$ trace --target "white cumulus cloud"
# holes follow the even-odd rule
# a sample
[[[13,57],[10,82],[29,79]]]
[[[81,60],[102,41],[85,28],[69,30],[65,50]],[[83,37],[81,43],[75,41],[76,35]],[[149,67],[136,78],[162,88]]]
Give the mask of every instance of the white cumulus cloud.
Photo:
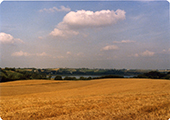
[[[147,50],[143,52],[130,55],[128,56],[133,57],[140,57],[138,56],[143,57],[150,57],[155,55],[155,52],[154,52]]]
[[[114,45],[109,45],[104,47],[101,49],[105,51],[110,50],[115,50],[119,49],[118,46]]]
[[[136,54],[129,55],[129,57],[139,57],[139,54],[136,53]]]
[[[124,40],[120,41],[113,41],[113,43],[134,43],[136,41],[130,40]]]
[[[49,34],[53,36],[58,36],[63,37],[69,35],[77,35],[79,34],[78,29],[81,29],[95,27],[100,27],[109,26],[125,19],[125,11],[119,9],[115,11],[111,10],[103,10],[94,12],[92,11],[79,10],[75,12],[74,11],[70,11],[68,14],[67,13],[63,19],[63,21],[59,23],[55,29]]]
[[[77,35],[80,33],[78,32],[73,30],[65,29],[61,30],[56,28],[49,34],[53,36],[63,37],[67,37],[69,35]]]
[[[40,57],[47,56],[52,57],[52,56],[47,54],[46,52],[38,53],[31,53],[20,51],[19,52],[15,52],[10,55],[13,56],[17,57],[24,56],[26,57],[31,56],[36,56]]]
[[[160,52],[164,54],[169,54],[170,52],[170,48],[168,49],[164,49]]]
[[[68,55],[71,55],[71,52],[69,51],[68,50],[66,54]]]
[[[151,51],[145,50],[147,51],[142,52],[141,55],[142,56],[153,56],[155,53]]]
[[[49,56],[47,53],[43,52],[41,53],[37,53],[36,56]]]
[[[20,43],[24,43],[21,39],[17,38],[15,38],[11,35],[6,33],[1,32],[0,35],[0,43],[3,44],[9,44]]]
[[[55,7],[47,9],[48,8],[45,8],[38,11],[41,12],[53,12],[58,11],[59,12],[63,11],[68,12],[72,9],[68,8],[70,7],[60,6],[60,8]]]
[[[21,56],[30,56],[31,54],[26,52],[20,51],[18,52],[16,52],[12,53],[12,56],[20,57]]]
[[[90,11],[80,10],[76,12],[72,11],[67,14],[64,18],[62,24],[66,24],[67,26],[72,28],[72,27],[76,28],[87,27],[94,27],[107,26],[112,24],[116,24],[117,22],[125,19],[125,12],[126,11],[122,10],[119,9],[115,11],[111,10],[107,10],[95,11],[97,12]]]

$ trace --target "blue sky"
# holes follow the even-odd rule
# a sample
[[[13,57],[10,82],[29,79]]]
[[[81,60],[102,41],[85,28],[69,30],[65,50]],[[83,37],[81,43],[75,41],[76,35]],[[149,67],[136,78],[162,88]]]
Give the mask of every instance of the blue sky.
[[[1,45],[0,54],[0,62],[1,67],[33,67],[44,68],[67,67],[107,68],[113,68],[120,69],[124,68],[131,69],[170,69],[170,43],[169,41],[170,37],[169,9],[169,3],[166,1],[121,1],[122,2],[114,1],[99,1],[89,2],[91,1],[77,2],[68,1],[61,2],[57,1],[49,2],[37,2],[33,1],[21,2],[17,1],[13,2],[7,1],[3,1],[0,6],[0,47]]]

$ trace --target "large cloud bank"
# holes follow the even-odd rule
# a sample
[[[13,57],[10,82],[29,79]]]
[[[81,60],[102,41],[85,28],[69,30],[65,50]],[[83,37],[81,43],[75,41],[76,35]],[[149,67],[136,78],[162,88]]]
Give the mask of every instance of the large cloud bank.
[[[112,11],[108,10],[103,10],[94,12],[92,11],[78,10],[80,11],[74,12],[72,11],[67,14],[64,18],[62,24],[66,24],[69,27],[79,28],[81,27],[85,28],[83,27],[93,27],[106,26],[117,23],[118,21],[126,19],[125,18],[125,12],[123,10],[119,10],[119,9],[114,12],[112,9]]]
[[[92,11],[79,10],[76,12],[72,11],[65,15],[62,22],[60,22],[57,26],[50,34],[50,35],[57,36],[64,36],[70,34],[77,35],[78,33],[78,29],[88,28],[93,27],[102,27],[109,26],[115,24],[120,21],[124,20],[125,18],[125,11],[119,9],[115,11],[111,10],[103,10],[94,12]]]

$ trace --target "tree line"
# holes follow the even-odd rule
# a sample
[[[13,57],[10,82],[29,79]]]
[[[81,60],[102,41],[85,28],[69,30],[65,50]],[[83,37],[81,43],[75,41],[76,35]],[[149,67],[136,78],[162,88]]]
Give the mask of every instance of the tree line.
[[[23,69],[17,68],[19,69],[13,68],[3,68],[5,69],[0,68],[0,82],[4,82],[11,81],[20,80],[37,79],[47,79],[51,80],[51,78],[53,74],[48,73],[47,75],[45,69],[44,70],[40,69],[33,68],[27,69]],[[117,75],[113,74],[115,70],[109,70],[110,75],[106,75],[100,74],[104,76],[98,77],[93,77],[95,78],[89,77],[81,77],[79,78],[66,76],[65,78],[62,78],[62,74],[60,75],[56,75],[56,78],[55,76],[54,80],[90,80],[95,79],[112,78],[124,78],[123,75]],[[165,73],[165,72],[152,71],[137,75],[133,78],[143,78],[160,79],[170,79],[170,72]],[[88,70],[92,72],[92,70],[90,69],[81,69],[84,70]],[[63,70],[64,72],[65,70],[66,69],[61,69],[60,72]],[[79,68],[77,72],[81,70]],[[120,73],[120,69],[119,72],[117,73]],[[82,74],[83,75],[87,73]]]
[[[64,78],[63,79],[61,75],[56,75],[58,76],[55,76],[54,80],[87,80],[98,79],[111,78],[125,78],[123,76],[117,75],[106,75],[99,77],[84,77],[82,76],[79,78],[67,76]]]
[[[170,79],[170,72],[164,73],[163,73],[156,71],[150,71],[150,72],[137,75],[135,78],[145,78],[158,79]]]
[[[47,78],[46,74],[42,73],[34,72],[30,71],[32,72],[25,71],[21,71],[17,69],[17,70],[14,68],[6,68],[4,69],[0,68],[0,82],[14,81],[18,80],[22,80],[35,79],[47,79]]]

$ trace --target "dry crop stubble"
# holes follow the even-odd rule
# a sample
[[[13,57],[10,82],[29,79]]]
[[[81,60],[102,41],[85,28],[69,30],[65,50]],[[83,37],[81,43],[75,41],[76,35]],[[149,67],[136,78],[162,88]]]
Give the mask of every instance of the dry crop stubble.
[[[3,120],[13,119],[24,120],[37,119],[50,120],[71,119],[78,120],[101,119],[105,120],[110,119],[122,119],[120,120],[129,119],[156,119],[154,120],[160,119],[167,120],[170,116],[170,81],[166,80],[137,79],[100,79],[102,80],[78,81],[62,81],[40,80],[32,80],[9,82],[0,84],[1,90],[1,111],[0,113]]]

